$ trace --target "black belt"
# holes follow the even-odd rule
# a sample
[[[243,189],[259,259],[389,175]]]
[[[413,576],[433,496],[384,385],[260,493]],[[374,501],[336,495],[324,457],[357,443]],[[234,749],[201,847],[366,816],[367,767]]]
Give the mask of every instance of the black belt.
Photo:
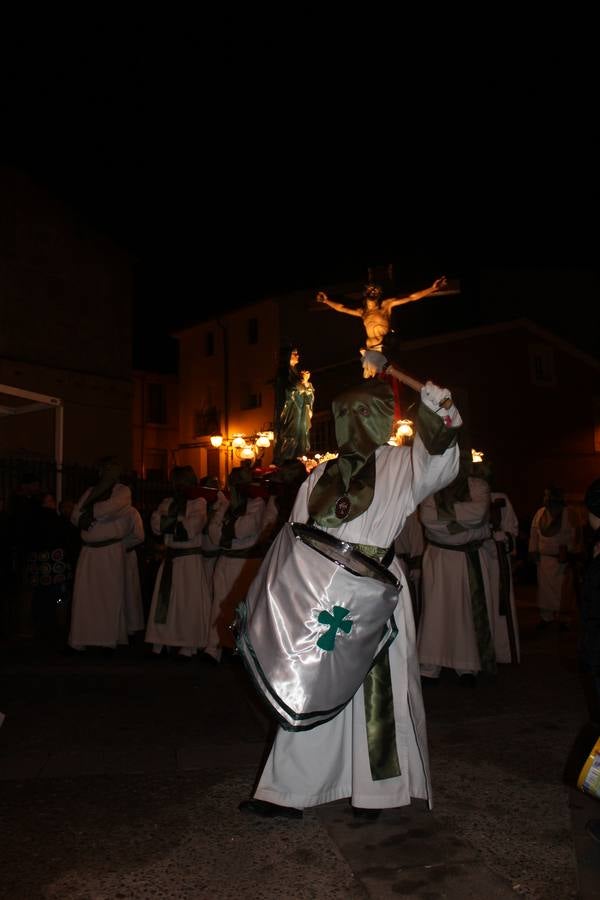
[[[428,543],[434,546],[442,549],[462,552],[467,553],[474,550],[478,550],[482,547],[484,542],[480,540],[473,541],[458,545],[446,545],[432,540],[428,538]]]
[[[93,542],[83,542],[83,547],[96,548],[100,548],[108,546],[119,543],[123,540],[120,538],[114,538],[112,539],[107,539],[103,541]]]

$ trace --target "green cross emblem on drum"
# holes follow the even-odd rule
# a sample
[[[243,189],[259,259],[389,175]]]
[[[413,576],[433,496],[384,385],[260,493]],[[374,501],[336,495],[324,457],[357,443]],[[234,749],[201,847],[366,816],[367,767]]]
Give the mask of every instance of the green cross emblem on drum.
[[[333,606],[333,615],[325,610],[321,611],[318,617],[318,623],[329,625],[329,629],[321,635],[317,641],[317,646],[326,651],[333,651],[335,647],[335,641],[338,630],[348,634],[351,630],[353,623],[345,618],[349,613],[349,610],[339,606]]]

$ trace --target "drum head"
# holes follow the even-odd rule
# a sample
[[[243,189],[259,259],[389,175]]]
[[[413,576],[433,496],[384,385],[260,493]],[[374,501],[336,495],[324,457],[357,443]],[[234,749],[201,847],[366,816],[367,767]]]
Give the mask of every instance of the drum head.
[[[291,523],[292,531],[296,537],[330,560],[343,567],[356,576],[373,578],[384,583],[397,587],[399,583],[393,574],[375,559],[367,556],[353,547],[352,544],[342,541],[319,529],[298,523]]]

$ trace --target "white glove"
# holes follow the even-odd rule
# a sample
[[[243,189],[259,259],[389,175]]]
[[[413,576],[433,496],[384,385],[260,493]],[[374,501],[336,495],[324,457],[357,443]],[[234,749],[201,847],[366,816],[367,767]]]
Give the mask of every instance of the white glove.
[[[448,409],[442,406],[445,400],[452,399],[451,392],[445,388],[441,388],[430,381],[427,381],[421,390],[421,398],[423,403],[430,409],[438,414],[445,422],[448,427],[458,427],[463,423],[459,413],[453,403]]]
[[[362,349],[361,351],[363,370],[363,376],[366,378],[375,376],[384,370],[388,362],[386,357],[379,351]]]
[[[421,390],[421,397],[426,406],[436,413],[439,410],[444,400],[451,399],[451,393],[448,389],[439,387],[430,381],[427,381]]]

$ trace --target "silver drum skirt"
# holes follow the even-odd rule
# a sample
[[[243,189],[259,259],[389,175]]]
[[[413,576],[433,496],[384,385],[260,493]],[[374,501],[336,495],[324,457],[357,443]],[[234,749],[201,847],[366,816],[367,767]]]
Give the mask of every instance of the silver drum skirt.
[[[393,616],[401,585],[387,569],[347,544],[318,529],[296,523],[286,523],[271,546],[250,588],[245,602],[239,607],[235,632],[237,648],[262,695],[272,708],[283,727],[292,730],[306,730],[333,718],[352,698],[375,661],[397,635]]]

